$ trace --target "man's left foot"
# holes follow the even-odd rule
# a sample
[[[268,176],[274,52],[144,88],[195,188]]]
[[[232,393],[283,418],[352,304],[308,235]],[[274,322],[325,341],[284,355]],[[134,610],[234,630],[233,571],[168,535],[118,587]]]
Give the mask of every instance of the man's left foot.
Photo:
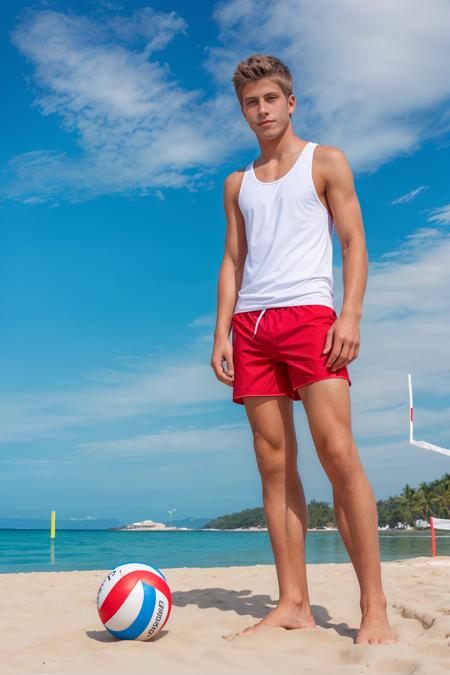
[[[356,644],[366,643],[373,644],[393,644],[398,641],[396,633],[390,625],[387,616],[386,610],[383,606],[376,609],[370,609],[365,612],[363,610],[360,629],[358,631],[355,641]]]

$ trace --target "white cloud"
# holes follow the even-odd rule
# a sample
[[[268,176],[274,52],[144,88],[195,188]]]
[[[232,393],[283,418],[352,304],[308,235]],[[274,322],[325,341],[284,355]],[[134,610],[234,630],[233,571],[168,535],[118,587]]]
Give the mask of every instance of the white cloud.
[[[210,452],[230,451],[230,448],[241,449],[245,436],[248,436],[248,429],[242,424],[230,424],[206,428],[186,428],[171,430],[163,430],[157,433],[141,435],[135,437],[99,442],[85,442],[78,445],[79,450],[85,453],[106,455],[110,458],[149,456],[160,453],[166,455],[171,452],[177,452],[190,455],[194,452]]]
[[[312,3],[307,0],[279,0],[275,3],[258,0],[230,0],[219,4],[215,12],[215,17],[221,29],[220,39],[224,45],[210,49],[209,70],[223,87],[227,82],[237,62],[256,52],[273,54],[285,61],[293,73],[295,93],[298,101],[298,115],[293,119],[300,120],[303,134],[312,135],[322,142],[344,148],[354,167],[359,170],[373,170],[392,158],[415,150],[425,138],[438,135],[448,123],[445,114],[436,112],[430,125],[430,114],[450,97],[450,82],[447,71],[450,54],[448,27],[450,23],[450,4],[442,0],[433,0],[425,4],[419,0],[401,0],[394,3],[384,0],[375,3],[370,0],[344,0],[334,3],[322,0]]]
[[[178,35],[187,36],[187,25],[183,18],[174,12],[163,13],[144,7],[128,17],[119,16],[97,19],[51,11],[33,11],[19,23],[12,35],[13,42],[34,65],[33,78],[36,94],[34,105],[44,115],[56,115],[67,132],[73,133],[82,151],[71,157],[57,149],[33,150],[13,158],[8,165],[13,178],[6,190],[9,196],[31,199],[36,194],[43,198],[61,193],[73,200],[101,194],[137,190],[164,199],[161,188],[187,186],[204,182],[200,168],[216,163],[225,143],[213,130],[208,104],[202,104],[201,90],[188,90],[175,80],[167,64],[158,60],[153,53],[164,48]],[[188,172],[198,170],[193,176]]]
[[[413,200],[421,193],[427,190],[429,186],[419,186],[419,187],[395,199],[390,202],[390,205],[395,205],[400,204],[407,203]]]
[[[450,441],[449,427],[450,367],[449,353],[450,335],[450,269],[448,263],[450,256],[450,236],[448,232],[424,227],[409,235],[399,250],[383,255],[381,261],[371,264],[361,327],[361,349],[358,359],[348,367],[355,383],[354,402],[354,426],[360,438],[402,435],[406,438],[409,421],[407,374],[412,372],[417,420],[416,434],[422,438],[426,432],[431,436],[423,439],[448,448]]]
[[[86,515],[88,516],[80,517],[69,517],[69,519],[67,520],[74,521],[83,521],[92,520],[96,520],[98,519],[94,516]]]
[[[23,202],[25,204],[34,205],[48,202],[45,198],[40,197],[36,196],[37,197],[31,197],[27,199],[24,199]]]
[[[450,203],[441,207],[436,208],[431,210],[428,220],[431,222],[435,222],[441,224],[450,224]]]
[[[161,367],[142,363],[140,371],[112,369],[101,371],[93,378],[98,383],[72,391],[46,392],[16,394],[12,393],[7,396],[0,396],[2,428],[0,432],[0,442],[27,440],[51,436],[65,429],[87,426],[110,420],[117,420],[143,416],[155,419],[167,416],[177,417],[197,413],[199,405],[211,407],[231,396],[231,388],[216,381],[205,355],[205,360],[193,362],[186,359],[171,358],[169,364]]]
[[[208,327],[210,326],[214,329],[216,317],[216,313],[213,314],[208,314],[196,317],[191,323],[189,323],[187,327],[190,328]]]
[[[29,12],[12,33],[13,42],[31,62],[36,107],[43,115],[55,115],[80,148],[71,156],[57,148],[31,150],[9,160],[9,182],[2,193],[21,200],[62,196],[74,201],[101,194],[136,191],[164,199],[164,188],[208,189],[211,176],[226,160],[244,149],[254,149],[255,139],[241,115],[230,79],[238,61],[257,51],[274,53],[287,62],[293,72],[298,105],[294,119],[296,128],[300,121],[303,135],[343,148],[356,171],[374,170],[396,156],[415,151],[424,141],[440,136],[448,127],[448,112],[440,112],[450,95],[450,80],[447,75],[450,47],[447,27],[450,22],[450,4],[441,0],[430,0],[426,5],[418,0],[341,2],[286,0],[270,3],[265,0],[230,0],[217,6],[213,14],[219,28],[219,44],[208,46],[204,66],[211,80],[202,80],[202,88],[189,89],[175,79],[169,66],[154,55],[177,38],[188,44],[190,37],[185,19],[174,12],[158,12],[147,7],[127,16],[110,13],[120,10],[111,8],[89,17],[46,10]]]

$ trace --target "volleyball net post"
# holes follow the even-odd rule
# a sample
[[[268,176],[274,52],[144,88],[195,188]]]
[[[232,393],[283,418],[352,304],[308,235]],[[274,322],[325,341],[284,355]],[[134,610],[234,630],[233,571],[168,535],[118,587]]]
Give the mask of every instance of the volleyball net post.
[[[428,442],[424,441],[418,441],[414,439],[413,435],[414,413],[413,403],[412,384],[411,374],[408,374],[409,398],[410,403],[409,420],[409,443],[414,446],[440,453],[446,455],[450,457],[450,449],[444,448]]]
[[[437,553],[436,552],[436,530],[445,530],[450,531],[450,519],[437,518],[433,516],[430,516],[429,521],[431,531],[432,553],[432,557],[436,557]]]

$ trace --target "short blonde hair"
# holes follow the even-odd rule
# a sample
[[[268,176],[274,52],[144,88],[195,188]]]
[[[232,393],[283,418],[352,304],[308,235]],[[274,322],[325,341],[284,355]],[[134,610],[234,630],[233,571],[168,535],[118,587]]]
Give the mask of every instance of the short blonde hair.
[[[265,77],[273,79],[279,86],[287,98],[292,94],[292,77],[289,67],[280,60],[274,56],[256,53],[252,55],[238,64],[232,77],[232,82],[242,109],[242,92],[246,83],[258,80]]]

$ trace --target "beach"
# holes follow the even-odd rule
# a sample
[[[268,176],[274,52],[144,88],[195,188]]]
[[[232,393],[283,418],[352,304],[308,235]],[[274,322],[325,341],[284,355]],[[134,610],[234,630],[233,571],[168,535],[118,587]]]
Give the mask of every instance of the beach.
[[[437,556],[382,562],[383,583],[388,602],[389,618],[398,635],[399,643],[392,645],[353,644],[360,622],[358,584],[353,568],[349,563],[307,564],[312,609],[320,630],[272,628],[234,639],[224,638],[262,619],[279,599],[275,565],[216,567],[162,568],[172,591],[172,612],[164,629],[150,642],[119,641],[104,629],[98,617],[96,603],[97,589],[108,570],[12,573],[0,575],[2,643],[0,657],[2,675],[46,673],[96,675],[101,673],[130,675],[152,672],[219,675],[232,672],[297,674],[362,673],[414,673],[418,675],[436,675],[447,673],[450,654],[450,556]]]

